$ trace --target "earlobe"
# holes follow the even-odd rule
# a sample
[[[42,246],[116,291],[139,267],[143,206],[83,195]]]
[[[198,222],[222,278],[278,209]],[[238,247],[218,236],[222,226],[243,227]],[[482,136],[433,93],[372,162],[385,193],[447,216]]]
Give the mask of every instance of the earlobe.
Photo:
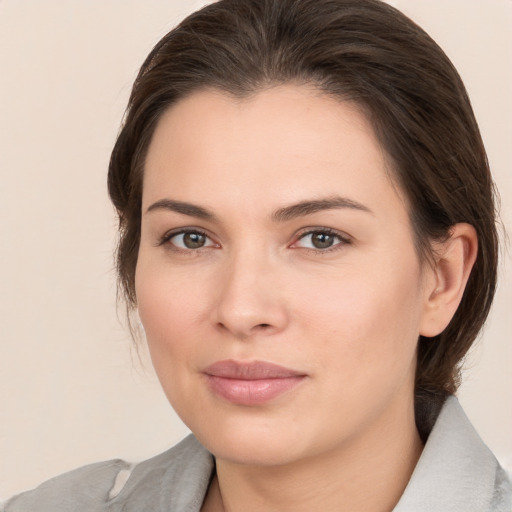
[[[425,293],[425,304],[420,326],[420,335],[427,337],[432,337],[441,333],[449,324],[459,305],[472,269],[477,257],[478,245],[478,239],[476,231],[472,225],[465,223],[459,223],[450,228],[450,236],[446,241],[434,243],[434,261],[430,270],[431,274]]]

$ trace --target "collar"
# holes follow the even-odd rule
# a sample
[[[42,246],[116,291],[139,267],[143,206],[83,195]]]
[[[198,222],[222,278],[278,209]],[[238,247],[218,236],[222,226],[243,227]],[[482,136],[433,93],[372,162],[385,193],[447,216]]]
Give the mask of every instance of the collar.
[[[446,401],[436,421],[412,476],[394,512],[457,512],[462,511],[466,512],[499,511],[493,504],[495,485],[499,473],[503,473],[494,456],[483,442],[469,421],[458,401],[454,396],[449,396]]]

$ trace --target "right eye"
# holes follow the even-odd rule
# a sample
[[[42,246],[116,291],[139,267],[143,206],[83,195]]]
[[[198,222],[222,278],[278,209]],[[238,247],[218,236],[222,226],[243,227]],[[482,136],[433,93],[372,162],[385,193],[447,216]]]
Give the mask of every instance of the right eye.
[[[182,230],[182,231],[166,234],[161,241],[161,245],[168,243],[180,250],[196,250],[208,247],[218,247],[218,245],[203,232],[196,230]]]

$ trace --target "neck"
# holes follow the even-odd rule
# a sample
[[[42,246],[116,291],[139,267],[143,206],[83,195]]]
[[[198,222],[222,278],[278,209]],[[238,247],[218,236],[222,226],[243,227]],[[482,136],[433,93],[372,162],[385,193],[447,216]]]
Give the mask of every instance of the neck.
[[[281,466],[258,467],[238,464],[225,460],[217,460],[217,473],[210,488],[203,511],[228,512],[248,511],[253,512],[265,511],[298,512],[315,510],[353,512],[391,512],[404,491],[422,450],[422,444],[415,425],[412,403],[405,422],[402,416],[394,414],[393,418],[402,418],[399,425],[387,417],[382,418],[356,439],[344,443],[329,452]]]

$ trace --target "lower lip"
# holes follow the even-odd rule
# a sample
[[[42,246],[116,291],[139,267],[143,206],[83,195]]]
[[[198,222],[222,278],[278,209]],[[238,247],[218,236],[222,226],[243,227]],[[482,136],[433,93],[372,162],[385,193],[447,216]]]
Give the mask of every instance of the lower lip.
[[[233,379],[209,375],[207,375],[209,386],[215,393],[233,404],[250,406],[263,404],[270,401],[297,386],[304,380],[305,376],[294,376],[282,378],[275,378],[248,380]]]

